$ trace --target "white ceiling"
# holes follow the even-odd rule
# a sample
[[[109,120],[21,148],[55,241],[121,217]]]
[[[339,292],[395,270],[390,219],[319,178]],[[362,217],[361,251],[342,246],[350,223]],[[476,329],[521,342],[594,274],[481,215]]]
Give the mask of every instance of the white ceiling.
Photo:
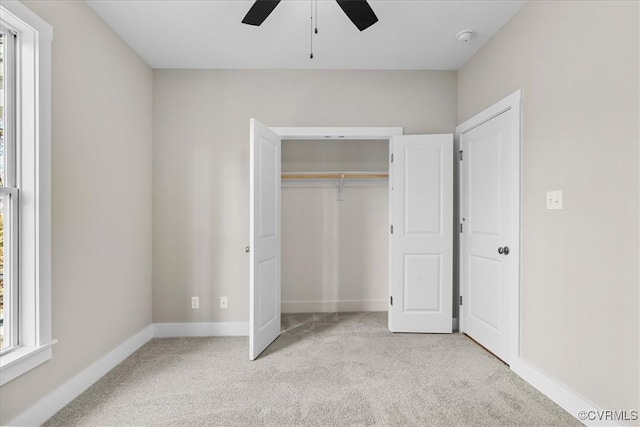
[[[240,69],[255,68],[288,69],[406,69],[457,70],[513,16],[524,6],[526,0],[502,0],[494,1],[472,0],[459,1],[393,0],[368,0],[380,21],[361,33],[352,24],[334,0],[318,0],[318,35],[314,37],[314,59],[309,59],[311,0],[283,0],[259,28],[240,23],[254,0],[131,0],[125,1],[103,0],[85,0],[152,68],[205,69]],[[459,43],[455,36],[462,29],[474,29],[475,37],[467,43]]]

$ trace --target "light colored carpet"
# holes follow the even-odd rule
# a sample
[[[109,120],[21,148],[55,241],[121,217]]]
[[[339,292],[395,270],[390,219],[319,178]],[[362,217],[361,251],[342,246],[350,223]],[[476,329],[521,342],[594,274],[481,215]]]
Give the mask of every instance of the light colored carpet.
[[[130,425],[223,426],[256,425],[289,426],[401,425],[568,426],[581,424],[555,404],[511,372],[509,368],[464,335],[394,334],[387,331],[387,313],[283,314],[283,333],[257,361],[248,361],[248,337],[153,339],[49,420],[45,426],[103,426]]]

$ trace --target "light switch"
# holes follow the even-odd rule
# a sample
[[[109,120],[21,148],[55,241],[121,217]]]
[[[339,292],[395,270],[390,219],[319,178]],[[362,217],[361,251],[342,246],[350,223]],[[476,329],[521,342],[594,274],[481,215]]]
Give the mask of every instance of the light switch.
[[[562,191],[548,191],[546,198],[546,208],[549,210],[562,210]]]

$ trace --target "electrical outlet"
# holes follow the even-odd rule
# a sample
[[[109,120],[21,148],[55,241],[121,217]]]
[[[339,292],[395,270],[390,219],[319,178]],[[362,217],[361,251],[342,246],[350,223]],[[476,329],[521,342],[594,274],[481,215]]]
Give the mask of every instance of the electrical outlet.
[[[547,191],[546,205],[547,210],[562,210],[562,191]]]
[[[220,296],[220,307],[221,309],[225,309],[228,308],[228,300],[226,296],[222,296],[221,298]]]
[[[191,303],[192,309],[199,309],[199,297],[192,297],[191,299]]]

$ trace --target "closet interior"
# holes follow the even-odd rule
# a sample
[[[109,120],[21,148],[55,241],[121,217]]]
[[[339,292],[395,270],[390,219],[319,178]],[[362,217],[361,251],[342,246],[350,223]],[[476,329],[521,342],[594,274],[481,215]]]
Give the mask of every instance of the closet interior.
[[[283,313],[363,311],[387,311],[389,272],[389,140],[324,139],[320,140],[283,140],[281,155],[282,177],[281,183],[282,277],[281,305]]]

